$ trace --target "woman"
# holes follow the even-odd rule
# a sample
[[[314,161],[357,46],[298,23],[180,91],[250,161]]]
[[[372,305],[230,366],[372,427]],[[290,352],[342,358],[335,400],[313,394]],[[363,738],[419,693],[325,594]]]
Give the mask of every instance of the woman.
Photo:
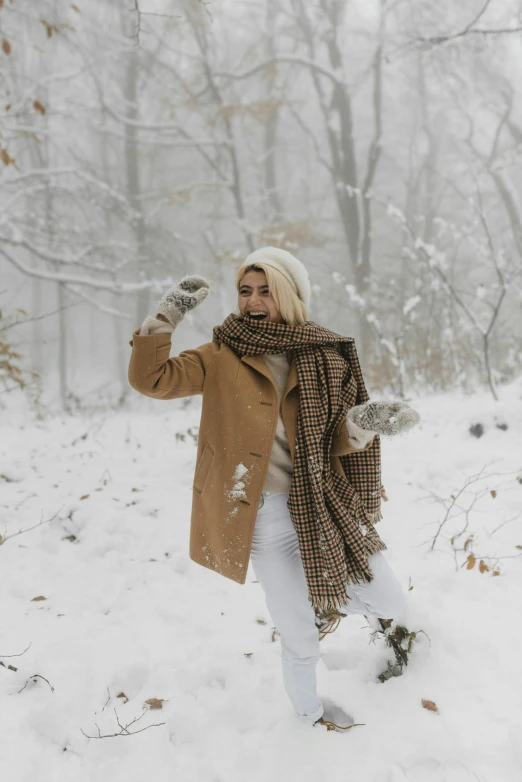
[[[243,585],[250,561],[264,591],[270,615],[280,634],[284,685],[298,717],[308,724],[339,728],[335,721],[353,722],[336,704],[320,702],[316,689],[316,665],[319,658],[319,640],[343,615],[363,614],[374,620],[391,620],[403,611],[403,591],[381,552],[386,548],[373,526],[381,517],[380,434],[392,435],[414,426],[419,416],[404,403],[369,403],[353,339],[340,336],[306,319],[311,294],[308,274],[302,262],[286,251],[267,246],[249,255],[237,272],[238,310],[213,330],[213,341],[169,359],[171,333],[186,314],[208,296],[209,284],[199,276],[187,276],[159,302],[156,318],[147,317],[133,339],[128,382],[139,392],[159,400],[203,394],[193,495],[190,542],[190,559]]]

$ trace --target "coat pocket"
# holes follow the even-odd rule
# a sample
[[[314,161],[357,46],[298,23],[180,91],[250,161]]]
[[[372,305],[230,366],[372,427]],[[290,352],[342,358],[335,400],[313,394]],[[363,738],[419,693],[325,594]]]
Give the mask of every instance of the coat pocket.
[[[202,493],[204,488],[214,455],[214,450],[211,445],[207,442],[197,463],[194,477],[193,486],[199,493]]]

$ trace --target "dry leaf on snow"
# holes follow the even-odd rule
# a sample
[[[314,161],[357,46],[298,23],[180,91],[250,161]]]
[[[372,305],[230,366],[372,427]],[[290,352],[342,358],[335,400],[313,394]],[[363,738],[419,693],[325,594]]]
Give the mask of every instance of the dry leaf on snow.
[[[145,704],[148,705],[151,710],[153,710],[162,709],[162,705],[164,701],[164,699],[152,698],[145,701]]]

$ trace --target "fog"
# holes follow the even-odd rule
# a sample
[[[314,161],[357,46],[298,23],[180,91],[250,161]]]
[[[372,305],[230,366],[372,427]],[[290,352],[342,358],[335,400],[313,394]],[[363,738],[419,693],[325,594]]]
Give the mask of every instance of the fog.
[[[355,336],[369,387],[398,396],[429,391],[489,389],[491,393],[520,374],[522,213],[521,208],[522,111],[519,78],[522,56],[520,2],[473,2],[294,0],[204,3],[197,0],[109,0],[85,2],[6,0],[0,4],[2,96],[0,265],[0,334],[6,361],[0,370],[4,396],[23,382],[27,392],[51,407],[72,411],[97,401],[113,406],[131,393],[126,379],[130,337],[170,284],[189,272],[204,275],[212,287],[208,299],[174,334],[174,351],[212,341],[212,331],[235,307],[234,269],[251,250],[269,243],[289,250],[307,265],[314,286],[310,318],[342,334]]]
[[[0,625],[0,778],[16,782],[173,782],[318,782],[512,782],[522,779],[520,668],[522,433],[522,4],[516,0],[0,0],[0,551],[2,618]],[[306,531],[304,555],[318,554],[316,574],[330,582],[328,561],[352,554],[346,528],[369,556],[380,495],[386,559],[405,597],[405,614],[375,625],[383,610],[366,598],[367,614],[347,616],[321,640],[317,693],[345,711],[340,734],[297,721],[281,673],[283,627],[267,608],[299,591],[288,530]],[[268,245],[288,250],[307,266],[312,284],[310,320],[354,341],[371,403],[353,406],[337,386],[340,359],[322,346],[315,374],[306,348],[265,372],[237,360],[244,338],[212,346],[213,331],[236,309],[235,271],[251,251]],[[168,362],[169,323],[133,341],[137,369],[128,381],[131,336],[184,275],[201,275],[209,282],[209,294],[178,323],[187,293],[168,299],[173,334],[171,356],[203,344],[205,349]],[[262,516],[271,524],[266,550],[286,579],[272,582],[270,603],[245,551]],[[275,467],[307,512],[306,521],[284,516],[284,503],[266,506],[268,467]],[[292,630],[286,644],[296,672],[315,659]],[[383,438],[369,454],[347,437]],[[358,478],[373,507],[365,510],[354,485]],[[286,389],[286,414],[277,419],[281,388]],[[245,574],[244,584],[233,580],[231,565]],[[403,415],[419,424],[406,432]]]

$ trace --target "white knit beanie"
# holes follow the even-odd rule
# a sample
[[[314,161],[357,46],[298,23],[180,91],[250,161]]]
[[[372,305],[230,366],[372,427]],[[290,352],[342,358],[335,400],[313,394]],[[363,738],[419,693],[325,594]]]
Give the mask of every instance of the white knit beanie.
[[[276,269],[288,280],[299,297],[304,304],[307,310],[309,309],[311,294],[311,286],[308,273],[304,265],[294,256],[290,252],[274,247],[268,246],[259,249],[251,253],[245,260],[242,265],[249,265],[259,263],[263,263]]]

